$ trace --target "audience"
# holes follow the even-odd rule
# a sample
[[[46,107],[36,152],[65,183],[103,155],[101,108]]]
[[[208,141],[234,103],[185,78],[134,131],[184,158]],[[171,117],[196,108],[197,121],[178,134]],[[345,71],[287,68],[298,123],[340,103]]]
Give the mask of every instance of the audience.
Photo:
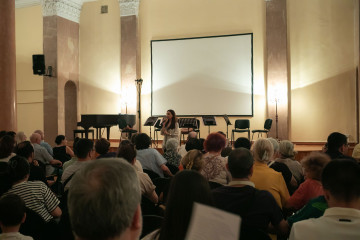
[[[123,146],[131,144],[133,146],[135,146],[135,143],[132,143],[132,140],[134,140],[135,142],[134,135],[135,137],[139,134],[137,133],[136,133],[132,136],[131,141],[127,140],[122,140],[119,145],[117,152],[117,155],[115,156],[119,157],[118,154],[119,149]],[[135,160],[135,162],[133,166],[134,166],[137,171],[143,172],[143,169],[141,163],[139,161]]]
[[[172,180],[170,186],[170,188],[166,204],[165,218],[161,229],[153,232],[143,238],[145,240],[150,240],[154,239],[159,240],[181,240],[185,239],[191,216],[194,202],[213,206],[213,198],[208,184],[202,175],[195,171],[184,170],[176,174]]]
[[[291,230],[290,236],[290,240],[305,239],[360,239],[360,232],[359,228],[360,220],[360,166],[351,160],[335,160],[328,163],[324,169],[321,177],[325,197],[329,207],[325,212],[323,216],[315,219],[314,218],[294,223]]]
[[[139,239],[142,227],[142,221],[140,205],[141,193],[138,180],[135,169],[123,159],[102,159],[92,161],[77,173],[74,177],[74,183],[69,190],[68,203],[71,225],[77,239],[96,240],[125,239],[133,240]]]
[[[65,169],[62,175],[61,180],[62,183],[65,191],[69,190],[70,187],[73,181],[73,175],[78,171],[85,166],[86,162],[92,159],[93,159],[93,149],[93,143],[91,140],[87,139],[79,139],[75,146],[75,151],[77,155],[78,160],[74,163]]]
[[[109,152],[110,148],[110,143],[107,139],[103,138],[100,138],[100,139],[96,141],[95,146],[95,150],[97,154],[99,154],[99,156],[97,158],[97,159],[102,158],[112,158],[116,157],[116,153],[114,152]]]
[[[141,164],[143,168],[144,169],[152,171],[159,175],[160,177],[164,177],[164,174],[172,177],[172,173],[166,165],[166,161],[167,162],[161,154],[155,149],[149,148],[151,141],[150,137],[146,134],[145,133],[141,133],[139,134],[138,134],[135,140],[135,144],[137,151],[137,159]]]
[[[166,142],[166,151],[163,156],[166,160],[167,161],[167,165],[171,165],[175,167],[178,167],[181,159],[181,155],[177,152],[178,148],[179,142],[177,139],[171,138]]]
[[[303,172],[301,164],[297,161],[295,159],[295,154],[294,147],[293,143],[287,140],[284,140],[280,142],[279,146],[280,158],[275,159],[276,162],[280,162],[286,164],[295,178],[298,184],[298,185],[303,182]]]
[[[16,143],[13,137],[9,135],[4,135],[0,140],[0,162],[8,162],[10,158],[11,158],[17,154],[13,153],[14,149]]]
[[[213,190],[214,199],[217,207],[224,210],[241,216],[242,220],[241,229],[241,239],[258,239],[255,234],[259,232],[266,233],[270,222],[276,228],[278,233],[286,235],[288,231],[288,226],[282,215],[281,209],[277,204],[273,196],[267,191],[256,189],[254,183],[249,180],[253,172],[253,166],[254,162],[252,154],[248,149],[242,148],[237,148],[230,153],[228,160],[228,169],[232,176],[232,181],[226,186],[220,187]]]
[[[53,149],[53,155],[55,159],[59,160],[63,163],[70,160],[74,155],[74,153],[70,147],[68,146],[67,145],[67,140],[65,136],[63,135],[58,135],[55,140],[56,145]]]
[[[187,140],[185,144],[186,145],[183,145],[180,147],[178,152],[181,156],[181,157],[185,156],[185,154],[189,151],[185,149],[186,146],[190,139],[197,139],[197,133],[193,131],[192,131],[188,133]]]
[[[12,194],[16,194],[20,196],[25,202],[26,207],[36,212],[47,222],[51,221],[53,218],[57,218],[61,216],[62,212],[58,206],[60,202],[54,194],[43,182],[39,181],[28,181],[30,169],[30,166],[28,162],[24,157],[16,156],[11,158],[9,162],[10,170],[10,174],[12,182],[12,186],[7,193],[3,195]]]
[[[329,155],[332,160],[337,159],[349,159],[354,160],[353,158],[346,155],[348,152],[348,145],[347,138],[344,134],[337,132],[333,132],[328,136],[327,143],[328,147],[326,153],[327,154]]]
[[[136,171],[139,180],[141,191],[142,196],[144,196],[151,200],[154,204],[158,202],[158,197],[155,191],[155,186],[148,175],[148,174],[145,173],[141,171]],[[136,160],[136,151],[133,145],[131,144],[127,144],[129,145],[124,145],[119,147],[118,157],[127,160],[136,169],[134,165]],[[167,140],[170,141],[171,139]]]
[[[259,139],[254,142],[253,148],[253,153],[255,162],[253,168],[253,174],[250,179],[254,184],[256,188],[260,190],[267,190],[272,194],[280,208],[282,208],[289,197],[289,193],[287,189],[286,184],[281,174],[272,169],[268,167],[267,163],[271,160],[274,152],[273,147],[271,143],[268,139]]]
[[[221,152],[225,146],[226,140],[224,136],[218,133],[210,133],[204,143],[204,147],[207,152],[203,157],[204,161],[204,165],[200,173],[209,181],[216,182],[224,185],[228,183],[230,179],[230,175],[226,169],[227,159],[221,156]]]
[[[27,136],[24,134],[25,133],[21,131],[17,133],[15,137],[15,140],[18,145],[20,143],[27,140]]]
[[[40,130],[36,130],[33,132],[39,134],[41,138],[40,145],[45,148],[50,155],[53,156],[53,150],[51,146],[51,145],[44,141],[44,132]]]
[[[284,208],[288,208],[296,210],[300,209],[312,199],[319,196],[323,195],[323,188],[321,182],[321,176],[323,168],[330,162],[330,158],[326,154],[315,152],[313,152],[304,159],[303,159],[301,163],[304,169],[305,173],[305,180],[294,193],[287,201]]]
[[[0,239],[5,240],[31,240],[34,238],[22,235],[19,231],[21,224],[25,222],[26,214],[25,202],[16,194],[9,194],[0,198],[0,225],[2,232],[0,235]]]
[[[188,170],[192,170],[200,172],[204,165],[204,161],[202,152],[199,150],[191,150],[181,159],[181,163],[179,168]]]
[[[73,148],[74,156],[68,161],[63,164],[63,171],[65,171],[65,169],[75,163],[78,159],[76,155],[75,144],[76,146],[76,143],[81,139],[78,137],[77,136],[74,140],[73,144]]]
[[[249,139],[244,137],[239,137],[239,139],[238,137],[234,143],[234,147],[235,149],[238,148],[242,147],[250,150],[251,146],[251,143]]]

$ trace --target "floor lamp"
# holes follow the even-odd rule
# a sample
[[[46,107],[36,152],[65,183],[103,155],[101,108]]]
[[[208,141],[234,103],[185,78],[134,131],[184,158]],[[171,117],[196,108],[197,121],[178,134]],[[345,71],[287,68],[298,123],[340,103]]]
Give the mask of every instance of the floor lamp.
[[[141,89],[143,81],[143,79],[139,78],[141,79],[137,79],[136,78],[135,83],[137,87],[138,99],[138,114],[139,122],[138,120],[139,125],[139,129],[138,131],[140,134],[141,130]]]

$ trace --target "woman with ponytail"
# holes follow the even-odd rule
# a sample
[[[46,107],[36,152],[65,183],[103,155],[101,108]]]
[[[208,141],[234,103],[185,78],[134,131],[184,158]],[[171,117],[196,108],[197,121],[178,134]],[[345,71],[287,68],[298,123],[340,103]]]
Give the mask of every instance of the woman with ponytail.
[[[250,180],[254,183],[256,188],[260,190],[267,190],[272,194],[280,208],[282,208],[289,197],[289,193],[285,182],[282,176],[282,174],[268,167],[267,163],[271,160],[274,153],[273,146],[268,139],[259,139],[255,141],[252,149],[255,162],[253,166],[253,174]]]

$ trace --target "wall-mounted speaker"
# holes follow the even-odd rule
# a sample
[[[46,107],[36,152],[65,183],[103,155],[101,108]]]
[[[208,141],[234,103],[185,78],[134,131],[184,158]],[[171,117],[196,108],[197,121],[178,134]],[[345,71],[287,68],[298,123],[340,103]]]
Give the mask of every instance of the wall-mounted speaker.
[[[32,55],[33,65],[33,74],[40,75],[44,75],[45,73],[45,62],[44,55],[39,55],[40,54],[36,55]]]

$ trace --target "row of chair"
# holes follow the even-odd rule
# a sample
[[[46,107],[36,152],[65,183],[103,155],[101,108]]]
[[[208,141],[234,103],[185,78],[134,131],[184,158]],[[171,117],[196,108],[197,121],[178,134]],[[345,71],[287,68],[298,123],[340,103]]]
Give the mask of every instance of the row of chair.
[[[248,138],[250,141],[250,121],[247,119],[239,119],[235,121],[235,127],[232,131],[231,141],[234,141],[235,137],[234,136],[235,133],[248,133]],[[268,132],[270,131],[272,124],[272,119],[266,119],[264,125],[264,129],[260,129],[252,130],[252,140],[253,138],[255,133],[258,133],[258,137],[262,136],[262,133],[265,133],[267,136],[268,138]]]

